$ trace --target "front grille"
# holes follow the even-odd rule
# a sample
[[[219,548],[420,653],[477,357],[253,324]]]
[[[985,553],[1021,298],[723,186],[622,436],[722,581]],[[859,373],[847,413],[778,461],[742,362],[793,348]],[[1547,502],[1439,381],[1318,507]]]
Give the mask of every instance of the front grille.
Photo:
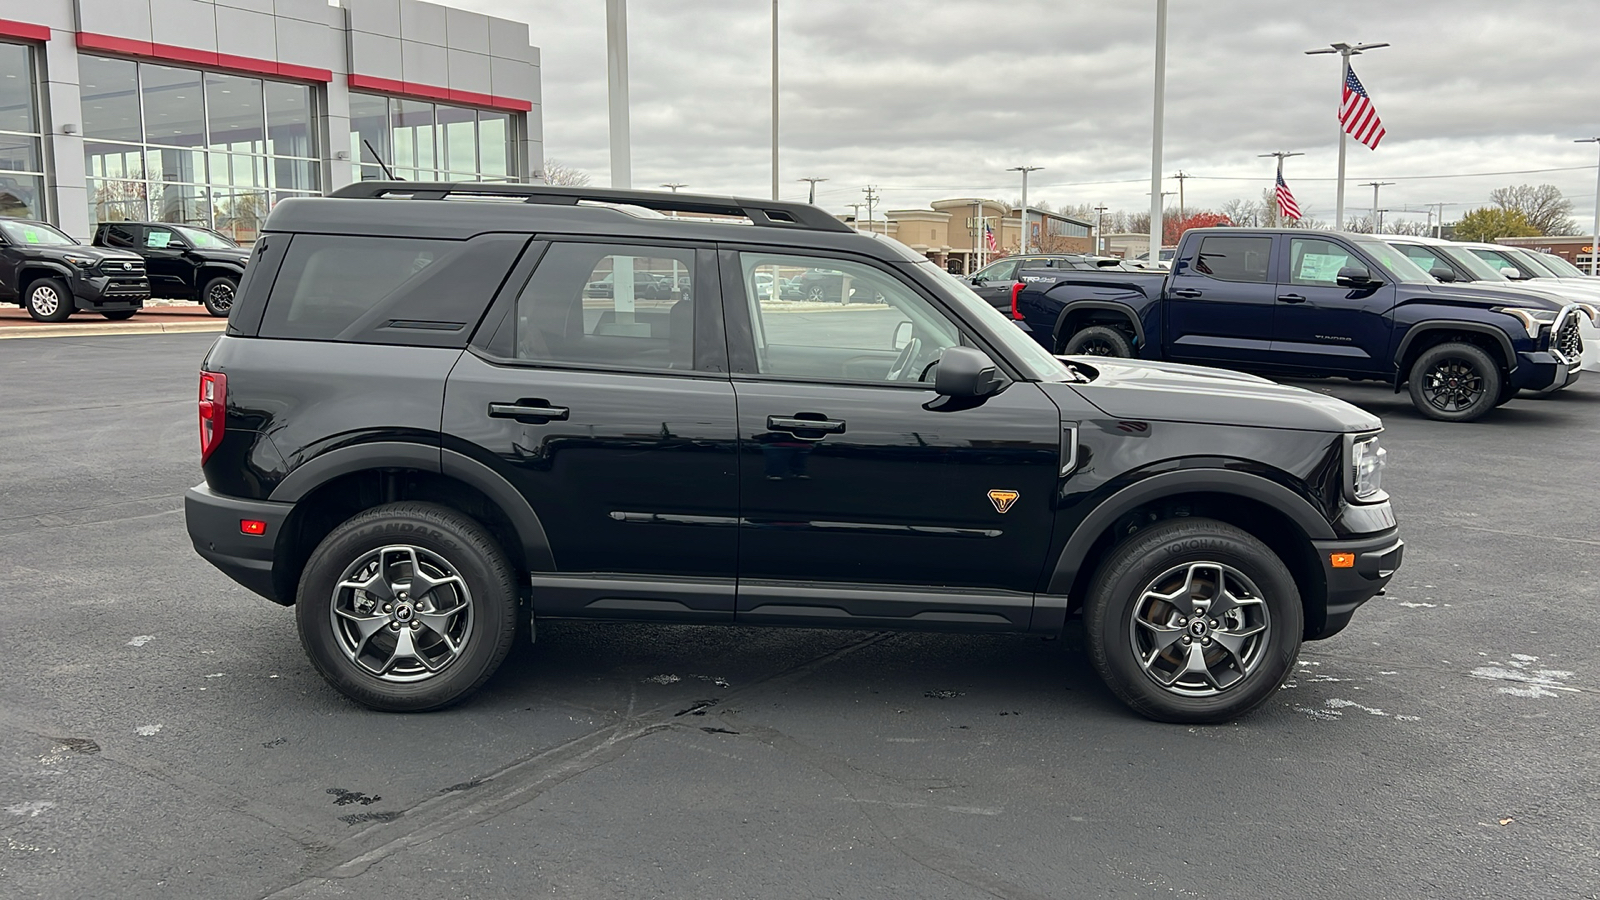
[[[144,260],[105,260],[98,265],[103,274],[115,277],[144,278],[146,274],[146,268]]]
[[[1579,329],[1578,318],[1583,313],[1574,313],[1566,317],[1555,337],[1553,343],[1554,348],[1569,361],[1575,361],[1581,358],[1583,350],[1583,344]]]
[[[148,282],[142,279],[136,280],[114,280],[108,283],[102,292],[104,297],[147,298],[150,296],[150,288]]]

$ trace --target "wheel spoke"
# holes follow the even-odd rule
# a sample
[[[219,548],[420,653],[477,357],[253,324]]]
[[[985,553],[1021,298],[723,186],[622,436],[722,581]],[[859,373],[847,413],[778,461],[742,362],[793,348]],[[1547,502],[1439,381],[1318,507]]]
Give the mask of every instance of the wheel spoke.
[[[407,659],[415,661],[430,671],[434,671],[438,668],[422,653],[416,647],[412,630],[408,628],[401,628],[396,634],[397,639],[395,649],[381,669],[379,674],[387,674],[393,671],[396,665],[402,660]]]

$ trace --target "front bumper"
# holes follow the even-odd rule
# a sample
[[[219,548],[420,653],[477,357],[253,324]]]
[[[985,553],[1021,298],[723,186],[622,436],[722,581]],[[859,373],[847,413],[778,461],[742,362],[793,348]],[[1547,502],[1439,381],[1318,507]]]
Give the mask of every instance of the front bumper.
[[[1582,370],[1582,359],[1568,360],[1552,352],[1540,351],[1518,353],[1518,364],[1511,376],[1511,384],[1517,388],[1545,393],[1554,392],[1570,385],[1578,380]]]
[[[150,282],[142,273],[135,275],[105,274],[95,269],[75,274],[71,286],[77,309],[87,311],[110,311],[142,308],[144,301],[151,298]]]
[[[1307,640],[1319,640],[1333,636],[1346,627],[1357,608],[1384,589],[1402,563],[1404,546],[1397,529],[1392,528],[1380,533],[1353,539],[1312,542],[1322,566],[1327,590],[1324,621],[1319,625],[1314,621],[1308,622]],[[1336,557],[1353,557],[1353,565],[1335,567],[1334,561]]]
[[[187,529],[197,553],[241,585],[266,598],[285,605],[293,603],[293,597],[279,597],[273,586],[273,566],[275,545],[285,522],[293,508],[293,504],[239,499],[216,494],[205,483],[189,489],[184,497]],[[267,523],[264,532],[258,536],[241,532],[241,523],[244,519]]]

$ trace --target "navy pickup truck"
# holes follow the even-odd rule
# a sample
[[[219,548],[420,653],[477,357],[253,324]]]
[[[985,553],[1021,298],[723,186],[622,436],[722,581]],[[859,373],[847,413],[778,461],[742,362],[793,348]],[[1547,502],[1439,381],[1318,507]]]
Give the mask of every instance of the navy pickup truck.
[[[1391,383],[1397,392],[1408,385],[1414,406],[1427,417],[1445,421],[1472,421],[1513,398],[1519,390],[1546,392],[1562,389],[1578,379],[1583,351],[1577,317],[1595,315],[1594,309],[1508,286],[1441,283],[1391,246],[1365,235],[1284,229],[1208,228],[1188,231],[1180,240],[1170,273],[1092,272],[1055,269],[1020,269],[1010,295],[994,302],[1049,351],[1064,355],[1100,355],[1196,363],[1291,377],[1338,376]]]

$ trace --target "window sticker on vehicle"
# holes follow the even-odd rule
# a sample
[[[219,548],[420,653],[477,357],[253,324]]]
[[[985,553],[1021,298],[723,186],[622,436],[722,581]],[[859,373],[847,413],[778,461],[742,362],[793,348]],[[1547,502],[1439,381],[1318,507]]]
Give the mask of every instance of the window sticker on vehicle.
[[[162,249],[166,248],[170,243],[173,236],[171,232],[156,230],[151,230],[147,235],[146,241],[149,248]]]
[[[1345,254],[1319,254],[1307,253],[1302,258],[1298,278],[1302,280],[1334,282],[1339,270],[1347,264],[1349,256]]]
[[[24,228],[24,238],[27,243],[40,243],[40,233],[37,229],[31,228]]]

